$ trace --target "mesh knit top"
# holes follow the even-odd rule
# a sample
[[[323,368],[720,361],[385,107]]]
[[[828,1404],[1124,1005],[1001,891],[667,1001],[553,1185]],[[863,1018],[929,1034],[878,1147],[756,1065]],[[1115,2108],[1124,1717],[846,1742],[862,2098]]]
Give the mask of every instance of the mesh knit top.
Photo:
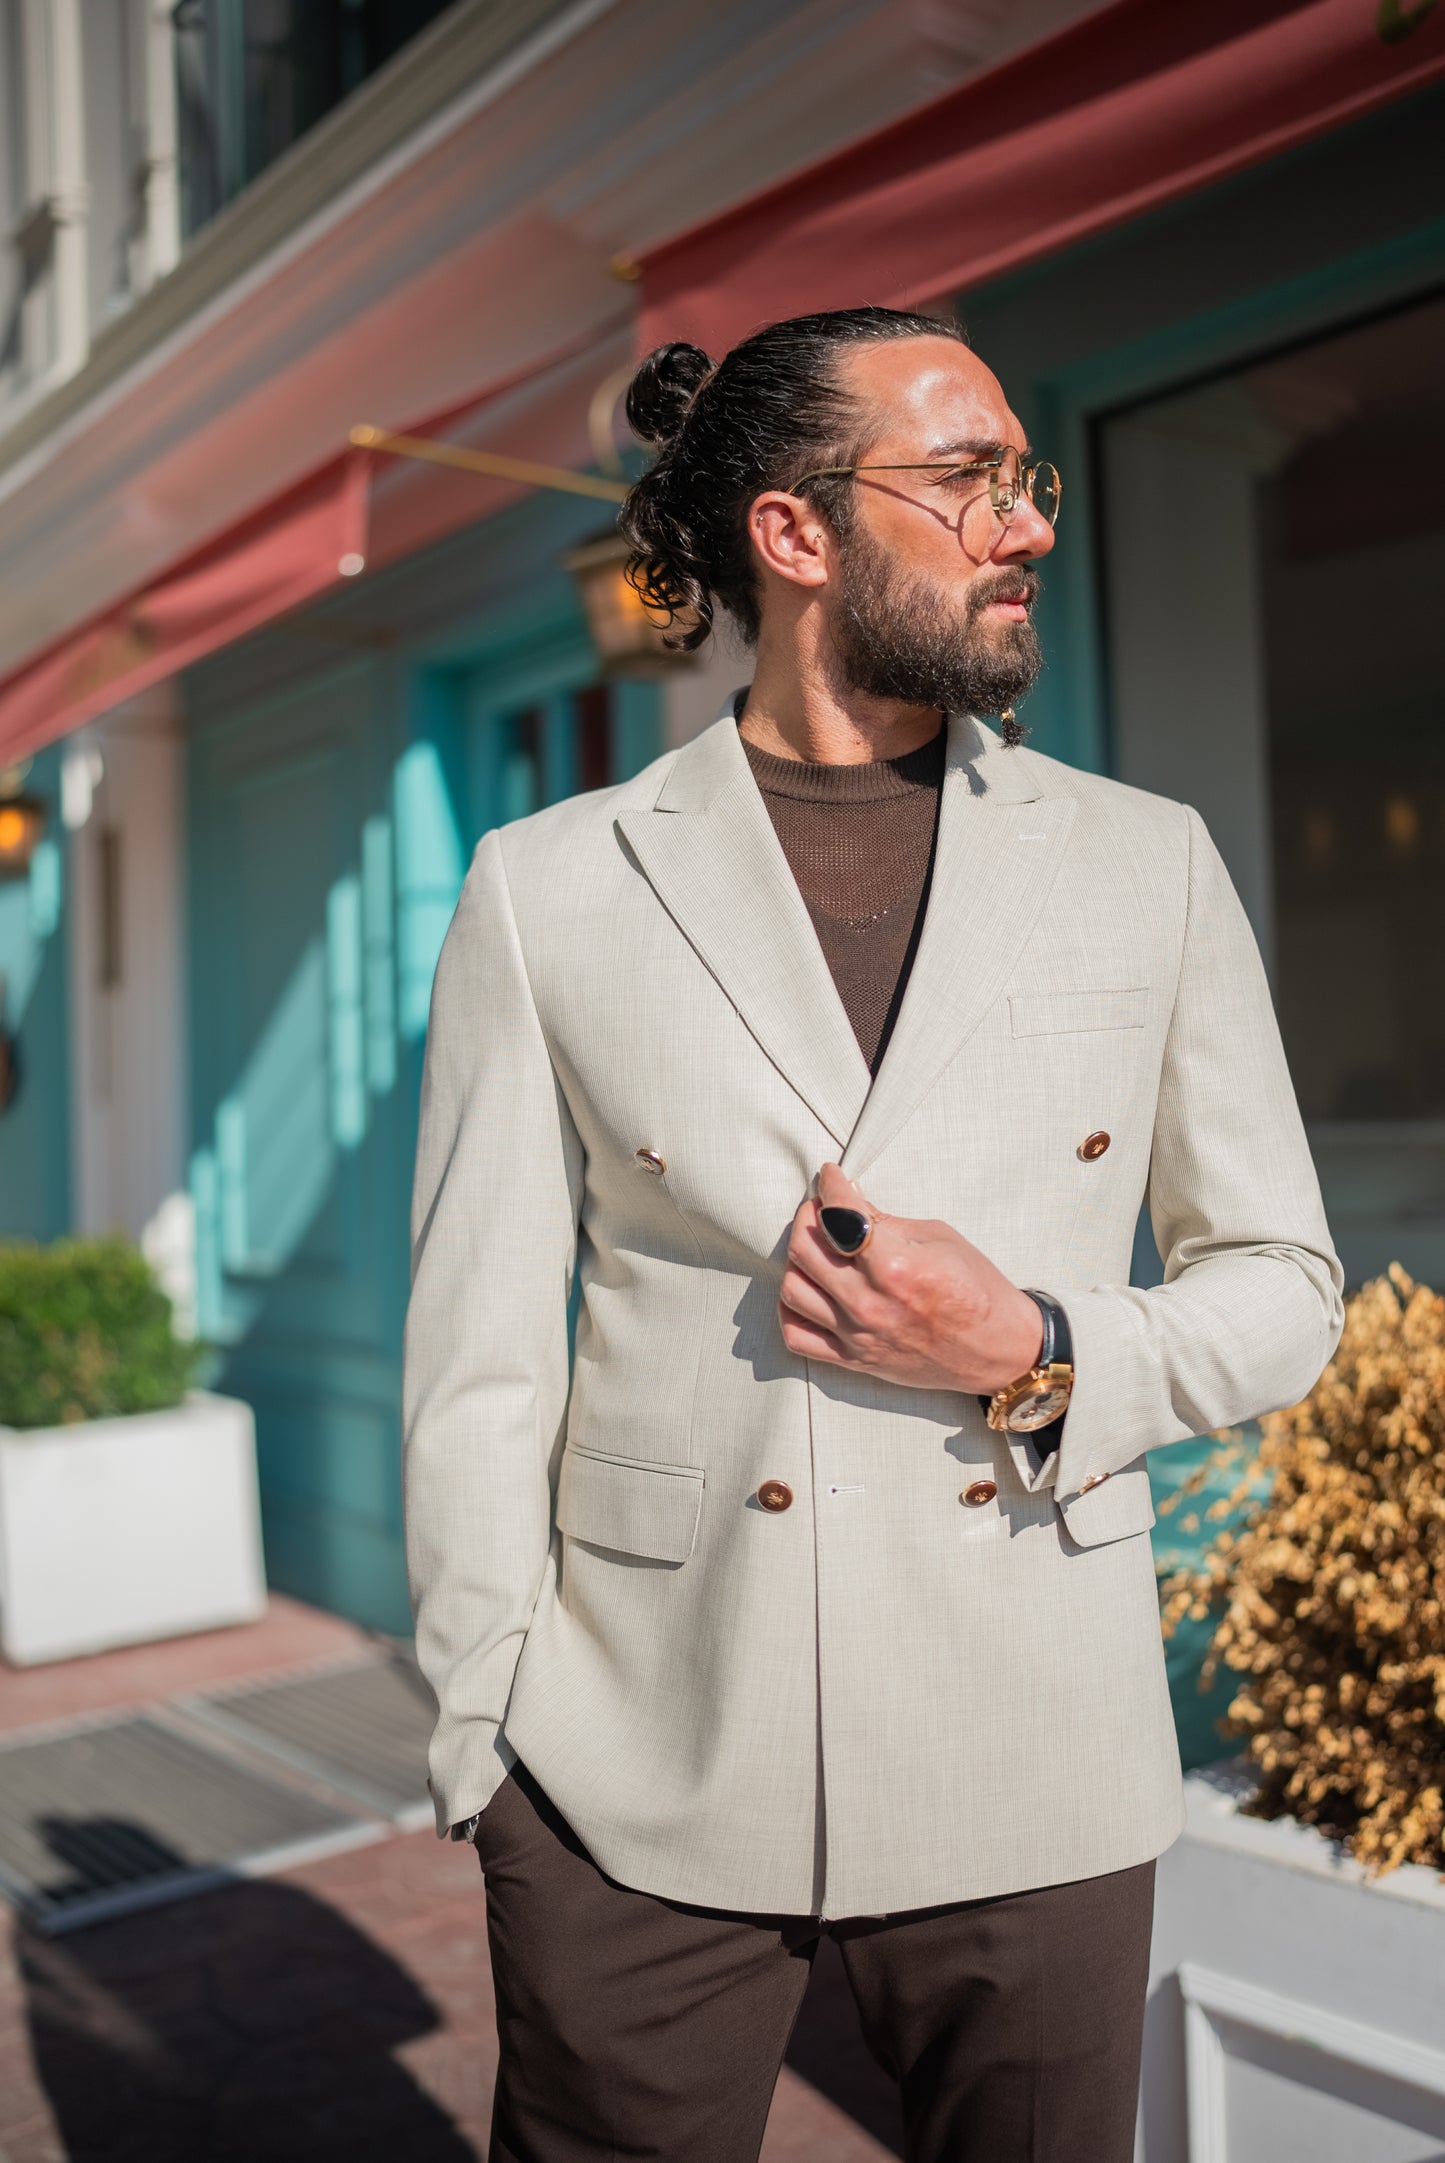
[[[928,743],[898,758],[854,765],[800,762],[767,754],[743,739],[743,747],[786,858],[807,907],[837,991],[871,1073],[876,1074],[896,1020],[916,952],[927,902],[945,763],[946,730]]]

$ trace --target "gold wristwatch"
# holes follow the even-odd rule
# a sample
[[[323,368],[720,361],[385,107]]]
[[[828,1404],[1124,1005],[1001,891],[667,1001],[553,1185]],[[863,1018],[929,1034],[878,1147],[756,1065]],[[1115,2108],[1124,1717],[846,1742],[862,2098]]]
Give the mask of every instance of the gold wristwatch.
[[[1043,1318],[1043,1337],[1038,1360],[1031,1369],[995,1393],[987,1404],[987,1425],[996,1432],[1035,1433],[1061,1419],[1070,1401],[1074,1379],[1071,1336],[1067,1318],[1061,1306],[1047,1294],[1025,1287],[1026,1295],[1036,1303]]]

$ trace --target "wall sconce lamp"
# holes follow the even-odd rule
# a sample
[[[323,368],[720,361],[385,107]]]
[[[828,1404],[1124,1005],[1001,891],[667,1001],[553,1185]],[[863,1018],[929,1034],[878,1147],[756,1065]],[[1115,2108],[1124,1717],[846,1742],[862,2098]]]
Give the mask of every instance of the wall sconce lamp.
[[[562,559],[563,566],[573,577],[597,653],[607,674],[650,679],[693,664],[696,654],[666,646],[663,641],[668,626],[665,617],[648,608],[625,575],[630,545],[614,531],[570,551]]]
[[[609,675],[655,677],[692,664],[696,655],[664,646],[665,619],[647,609],[624,575],[629,546],[614,528],[564,555],[561,562],[575,581],[584,614],[603,669]],[[349,441],[357,447],[412,458],[543,489],[620,503],[628,489],[610,433],[617,400],[631,371],[604,378],[593,398],[587,424],[599,462],[613,469],[608,475],[586,474],[433,440],[392,433],[366,423],[352,428]]]
[[[19,795],[0,800],[0,880],[16,880],[28,875],[34,851],[44,832],[46,820],[45,807],[38,799]]]

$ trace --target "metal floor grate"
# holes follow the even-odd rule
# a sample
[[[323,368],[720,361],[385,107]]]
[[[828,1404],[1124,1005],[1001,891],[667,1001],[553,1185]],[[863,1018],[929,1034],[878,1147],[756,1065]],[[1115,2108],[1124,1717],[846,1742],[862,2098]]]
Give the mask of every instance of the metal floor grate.
[[[426,1785],[427,1749],[435,1716],[431,1697],[413,1662],[400,1653],[321,1672],[182,1700],[188,1717],[218,1727],[237,1740],[267,1752],[366,1807],[404,1824],[432,1821]]]
[[[253,1873],[376,1835],[345,1803],[315,1796],[296,1783],[285,1783],[153,1717],[140,1716],[0,1745],[0,1887],[48,1929],[66,1928],[196,1890],[236,1874]]]

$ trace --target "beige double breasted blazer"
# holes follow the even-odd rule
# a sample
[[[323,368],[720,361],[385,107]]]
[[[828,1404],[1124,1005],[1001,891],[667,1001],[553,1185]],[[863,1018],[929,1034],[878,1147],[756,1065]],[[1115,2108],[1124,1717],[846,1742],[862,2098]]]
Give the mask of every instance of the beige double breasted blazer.
[[[872,1086],[729,714],[633,780],[490,833],[479,846],[437,969],[423,1090],[406,1363],[406,1510],[419,1659],[440,1707],[430,1764],[439,1828],[481,1809],[519,1755],[607,1873],[624,1884],[709,1907],[831,1916],[892,1912],[1104,1873],[1156,1855],[1179,1830],[1181,1783],[1157,1617],[1145,1451],[1300,1398],[1322,1370],[1341,1327],[1340,1279],[1254,939],[1196,813],[1000,742],[972,718],[953,718],[927,921],[894,1035]],[[1057,1455],[991,1433],[973,1396],[910,1389],[803,1362],[784,1349],[775,1309],[791,1217],[829,1157],[884,1211],[948,1219],[1020,1283],[1055,1293],[1072,1319],[1077,1385]],[[1128,1288],[1135,1222],[1146,1197],[1166,1275],[1157,1290]],[[764,1481],[786,1482],[793,1505],[770,1512],[756,1498]],[[979,1480],[998,1488],[983,1507],[959,1500]],[[1100,1131],[1111,1144],[1089,1162],[1078,1145]]]

